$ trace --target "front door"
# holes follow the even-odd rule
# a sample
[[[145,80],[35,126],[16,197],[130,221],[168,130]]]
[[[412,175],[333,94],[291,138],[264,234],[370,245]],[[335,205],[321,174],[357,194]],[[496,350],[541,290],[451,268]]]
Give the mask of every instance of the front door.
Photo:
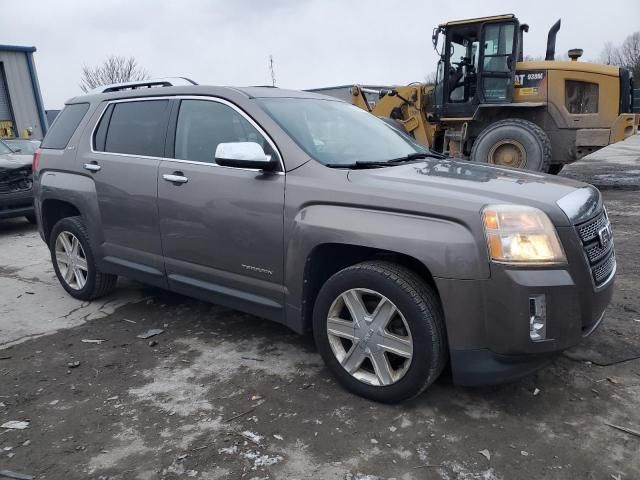
[[[113,102],[106,107],[93,135],[91,151],[83,155],[83,167],[94,180],[98,201],[100,218],[90,219],[102,233],[100,241],[104,260],[115,267],[118,272],[156,286],[166,286],[158,221],[157,198],[157,172],[164,149],[170,109],[168,99],[143,100]]]
[[[480,26],[473,23],[453,26],[447,29],[442,59],[439,63],[438,70],[438,83],[442,85],[438,93],[442,96],[442,118],[463,118],[472,116],[478,104],[477,95],[480,35]]]
[[[166,155],[175,159],[161,161],[158,177],[158,199],[162,244],[170,289],[271,318],[278,318],[282,313],[284,295],[283,284],[283,219],[285,176],[283,171],[268,173],[251,169],[225,167],[215,164],[214,156],[218,143],[250,141],[260,143],[267,154],[279,156],[275,145],[245,113],[225,100],[213,99],[182,99],[173,111]]]
[[[515,68],[517,56],[517,23],[513,21],[505,21],[507,22],[487,23],[482,26],[482,43],[479,75],[480,93],[479,97],[481,103],[511,103],[514,83]]]

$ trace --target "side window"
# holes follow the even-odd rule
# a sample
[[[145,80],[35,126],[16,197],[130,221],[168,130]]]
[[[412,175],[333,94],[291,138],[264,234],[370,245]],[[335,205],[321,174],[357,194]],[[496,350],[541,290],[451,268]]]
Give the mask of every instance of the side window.
[[[565,80],[565,105],[570,114],[585,114],[598,112],[598,104],[599,88],[598,84],[572,80]]]
[[[77,104],[67,105],[64,109],[58,116],[49,130],[42,143],[41,147],[48,149],[65,149],[74,133],[90,107],[88,103]]]
[[[484,44],[484,62],[483,67],[484,71],[493,72],[506,72],[510,71],[510,66],[507,59],[513,54],[513,46],[515,25],[511,23],[504,24],[492,25],[485,27]]]
[[[104,152],[105,150],[106,135],[112,113],[113,112],[114,104],[110,104],[100,119],[100,123],[96,129],[94,135],[94,150]]]
[[[233,108],[219,102],[198,100],[182,100],[180,106],[176,127],[174,157],[178,159],[214,163],[215,152],[219,143],[236,142],[255,142],[261,145],[267,155],[276,155],[270,145],[257,129]]]
[[[169,102],[165,100],[147,100],[130,102],[116,103],[109,107],[103,116],[94,136],[94,148],[99,151],[146,156],[160,157],[164,155],[164,145],[166,133],[166,120]]]

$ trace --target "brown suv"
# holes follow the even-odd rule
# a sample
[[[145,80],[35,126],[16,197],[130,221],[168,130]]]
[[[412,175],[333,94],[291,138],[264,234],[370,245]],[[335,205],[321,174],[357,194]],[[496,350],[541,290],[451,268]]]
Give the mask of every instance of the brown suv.
[[[383,402],[395,402],[420,394],[450,362],[454,381],[466,385],[501,382],[532,372],[597,329],[611,297],[616,264],[610,225],[599,192],[589,185],[540,174],[440,158],[370,114],[332,97],[273,88],[229,88],[198,86],[165,80],[108,87],[106,92],[71,99],[47,135],[34,160],[36,210],[42,237],[50,247],[54,268],[63,287],[77,299],[92,299],[112,291],[119,275],[278,321],[298,332],[312,332],[324,360],[342,384],[358,394]]]

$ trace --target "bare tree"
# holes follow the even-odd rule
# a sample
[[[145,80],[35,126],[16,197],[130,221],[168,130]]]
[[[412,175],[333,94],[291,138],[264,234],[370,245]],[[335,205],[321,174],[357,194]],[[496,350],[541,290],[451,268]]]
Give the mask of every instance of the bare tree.
[[[431,72],[427,74],[426,74],[424,78],[425,84],[428,86],[433,86],[436,84],[437,78],[437,73],[435,72]]]
[[[82,76],[80,86],[81,90],[86,93],[93,89],[105,85],[133,81],[145,80],[149,78],[149,74],[137,64],[137,60],[133,57],[126,58],[121,56],[109,56],[102,65],[93,67],[83,66]]]
[[[620,66],[626,68],[631,71],[635,79],[640,79],[640,31],[628,36],[621,45],[616,47],[610,42],[606,43],[601,56],[601,60],[605,63]]]

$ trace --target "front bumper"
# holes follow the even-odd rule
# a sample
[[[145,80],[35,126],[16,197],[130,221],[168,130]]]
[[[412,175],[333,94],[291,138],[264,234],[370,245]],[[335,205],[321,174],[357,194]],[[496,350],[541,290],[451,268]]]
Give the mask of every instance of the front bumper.
[[[614,274],[603,284],[596,287],[574,228],[559,228],[558,232],[566,251],[568,264],[560,268],[520,268],[491,264],[491,278],[480,280],[435,279],[445,314],[454,383],[466,385],[501,383],[527,375],[547,364],[555,355],[575,345],[595,331],[602,320],[613,293]],[[534,342],[530,336],[530,298],[544,295],[546,306],[546,339]]]
[[[33,191],[30,189],[19,192],[0,194],[0,219],[11,218],[30,215],[34,215]]]

